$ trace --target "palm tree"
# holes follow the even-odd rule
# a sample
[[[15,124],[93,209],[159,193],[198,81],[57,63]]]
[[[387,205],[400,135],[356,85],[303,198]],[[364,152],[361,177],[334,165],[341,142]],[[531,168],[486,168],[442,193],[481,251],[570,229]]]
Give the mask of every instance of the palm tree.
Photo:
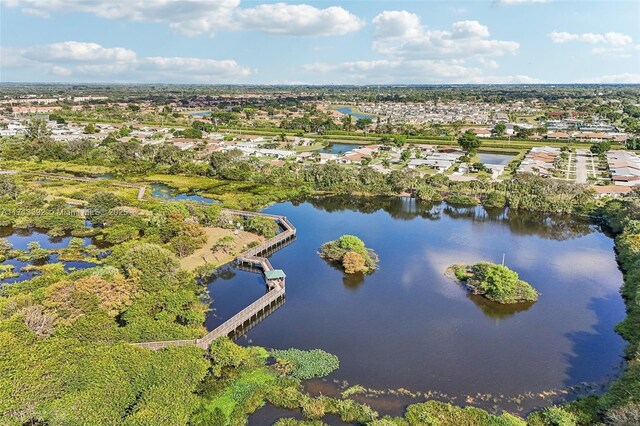
[[[453,121],[450,126],[453,131],[452,134],[452,143],[454,139],[460,136],[462,127],[462,123],[459,121]]]
[[[349,131],[351,130],[352,126],[352,118],[351,114],[347,114],[341,118],[341,122],[344,130]]]

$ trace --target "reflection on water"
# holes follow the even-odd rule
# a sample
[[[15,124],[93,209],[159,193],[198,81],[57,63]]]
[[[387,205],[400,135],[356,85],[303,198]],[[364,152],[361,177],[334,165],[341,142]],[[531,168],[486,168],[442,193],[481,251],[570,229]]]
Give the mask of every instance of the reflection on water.
[[[358,272],[360,273],[348,274],[344,274],[342,281],[345,287],[351,289],[356,289],[365,282],[365,274]]]
[[[505,165],[515,158],[515,155],[506,154],[484,153],[477,153],[480,162],[484,164],[499,165]]]
[[[274,348],[321,348],[340,357],[341,367],[327,379],[357,383],[372,389],[408,389],[416,393],[445,395],[463,402],[467,396],[481,394],[503,395],[497,405],[505,408],[524,393],[564,388],[582,382],[602,382],[614,374],[619,366],[624,342],[614,331],[614,325],[624,317],[624,306],[618,293],[622,280],[614,258],[613,241],[581,218],[548,216],[504,210],[485,211],[482,207],[459,208],[398,198],[340,198],[318,198],[270,206],[266,212],[287,215],[298,228],[297,241],[270,256],[271,263],[287,273],[287,303],[248,333],[246,342]],[[534,305],[497,305],[470,295],[464,288],[444,275],[445,268],[456,262],[473,263],[482,260],[500,262],[504,253],[508,265],[542,294]],[[206,321],[210,329],[265,293],[264,281],[255,274],[237,270],[235,277],[209,283],[214,311]],[[380,268],[373,275],[348,276],[319,257],[317,251],[322,244],[348,233],[358,236],[380,256]],[[482,404],[492,406],[491,398],[484,398]],[[554,399],[564,398],[559,391]]]
[[[39,229],[19,229],[11,227],[0,227],[0,238],[4,238],[10,243],[14,249],[24,251],[28,249],[28,244],[31,242],[38,242],[43,249],[57,249],[67,247],[71,239],[71,235],[59,236],[54,237],[47,235],[45,230]],[[91,238],[85,237],[83,239],[84,245],[92,244],[93,242]]]
[[[373,118],[373,116],[368,114],[358,113],[353,112],[352,108],[348,107],[340,107],[342,108],[337,108],[336,110],[344,114],[348,114],[350,115],[356,120],[359,118]]]
[[[19,229],[11,227],[0,227],[0,237],[8,241],[15,250],[27,251],[29,242],[38,242],[42,248],[49,250],[59,249],[68,247],[72,237],[69,235],[52,237],[46,234],[46,231],[41,229]],[[13,278],[7,278],[0,283],[0,286],[30,279],[36,276],[40,272],[36,271],[22,271],[22,268],[31,265],[40,266],[47,263],[59,263],[58,255],[53,254],[46,260],[42,260],[34,262],[26,262],[15,259],[9,259],[1,263],[4,265],[10,265],[14,266],[13,271],[20,275]],[[69,271],[89,268],[95,266],[94,263],[82,261],[60,261],[64,266],[65,270]],[[104,242],[100,243],[89,237],[82,238],[84,246],[92,244],[104,249],[107,245]]]
[[[31,270],[23,271],[22,268],[32,265],[41,266],[47,263],[51,264],[61,262],[64,266],[66,272],[90,268],[96,266],[94,263],[81,261],[59,261],[57,255],[53,254],[49,258],[48,260],[43,260],[35,262],[26,262],[15,259],[9,259],[2,263],[2,265],[14,265],[14,271],[20,275],[13,278],[8,278],[0,282],[0,287],[6,285],[31,279],[38,275],[40,271],[35,271]]]
[[[580,237],[600,229],[585,218],[566,215],[554,215],[529,211],[518,211],[510,214],[509,209],[486,209],[481,206],[454,206],[447,204],[433,203],[422,201],[407,197],[363,197],[337,196],[335,197],[314,197],[304,200],[316,208],[329,212],[355,211],[368,214],[384,211],[394,219],[407,220],[412,220],[418,217],[430,220],[438,220],[444,215],[454,219],[468,219],[475,223],[494,222],[500,222],[506,224],[512,232],[521,235],[534,235],[539,237],[560,240]]]
[[[505,319],[510,317],[517,313],[526,311],[534,305],[534,302],[528,302],[512,304],[502,304],[491,301],[482,296],[468,293],[468,297],[482,312],[486,316],[495,319]]]
[[[335,143],[337,144],[332,144],[325,148],[319,150],[319,152],[324,153],[339,154],[343,154],[358,148],[360,146],[356,144],[339,144]]]
[[[184,193],[180,193],[176,190],[165,184],[156,182],[151,184],[152,196],[159,198],[170,200],[183,200],[209,204],[216,204],[220,203],[219,201],[214,199],[205,197],[197,194]]]

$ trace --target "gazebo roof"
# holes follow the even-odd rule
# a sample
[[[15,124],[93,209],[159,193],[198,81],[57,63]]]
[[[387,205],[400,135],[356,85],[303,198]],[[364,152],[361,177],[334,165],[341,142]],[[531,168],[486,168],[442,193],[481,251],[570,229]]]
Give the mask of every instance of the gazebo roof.
[[[264,274],[267,280],[277,279],[281,279],[286,277],[284,271],[279,269],[274,269],[276,270],[265,271]]]

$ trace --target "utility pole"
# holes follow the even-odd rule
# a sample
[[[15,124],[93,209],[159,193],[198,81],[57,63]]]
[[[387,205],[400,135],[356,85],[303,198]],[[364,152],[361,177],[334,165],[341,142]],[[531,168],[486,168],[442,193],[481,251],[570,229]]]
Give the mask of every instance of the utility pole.
[[[502,260],[502,265],[504,268],[505,264],[505,253],[503,253]]]

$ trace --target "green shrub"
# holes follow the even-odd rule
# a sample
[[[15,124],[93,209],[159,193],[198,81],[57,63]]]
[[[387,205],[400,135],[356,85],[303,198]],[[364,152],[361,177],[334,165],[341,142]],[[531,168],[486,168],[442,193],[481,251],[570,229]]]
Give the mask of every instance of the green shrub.
[[[483,410],[473,407],[459,407],[448,403],[444,403],[436,401],[428,401],[424,403],[414,404],[409,406],[405,414],[405,418],[410,425],[454,426],[477,426],[481,425],[494,426],[527,426],[524,421],[513,416],[503,417],[498,417],[490,414]]]
[[[364,242],[357,237],[352,235],[342,235],[339,239],[325,243],[320,249],[320,256],[328,261],[341,263],[346,273],[354,273],[359,272],[368,273],[372,272],[376,269],[378,258],[373,250],[366,248]]]
[[[289,349],[287,350],[274,350],[270,353],[274,358],[287,360],[292,362],[294,367],[290,374],[294,377],[304,380],[319,377],[324,377],[339,368],[339,361],[336,356],[321,350],[317,349],[306,351],[295,349]]]
[[[536,301],[539,295],[537,291],[529,284],[519,279],[517,273],[502,265],[495,264],[488,262],[481,262],[466,268],[460,265],[454,265],[453,267],[456,278],[465,282],[466,286],[475,294],[479,294],[495,302],[504,304]]]
[[[445,197],[445,202],[455,205],[477,205],[478,203],[477,198],[459,194],[450,194]]]
[[[277,223],[272,219],[264,217],[255,216],[245,220],[243,226],[246,231],[255,233],[262,236],[266,238],[271,238],[275,236],[279,228]]]
[[[496,208],[501,208],[506,206],[507,202],[506,197],[502,194],[495,191],[490,193],[483,199],[482,203],[485,207]]]
[[[564,407],[553,406],[534,413],[527,418],[527,424],[530,426],[577,426],[577,419],[576,415],[566,410]]]

